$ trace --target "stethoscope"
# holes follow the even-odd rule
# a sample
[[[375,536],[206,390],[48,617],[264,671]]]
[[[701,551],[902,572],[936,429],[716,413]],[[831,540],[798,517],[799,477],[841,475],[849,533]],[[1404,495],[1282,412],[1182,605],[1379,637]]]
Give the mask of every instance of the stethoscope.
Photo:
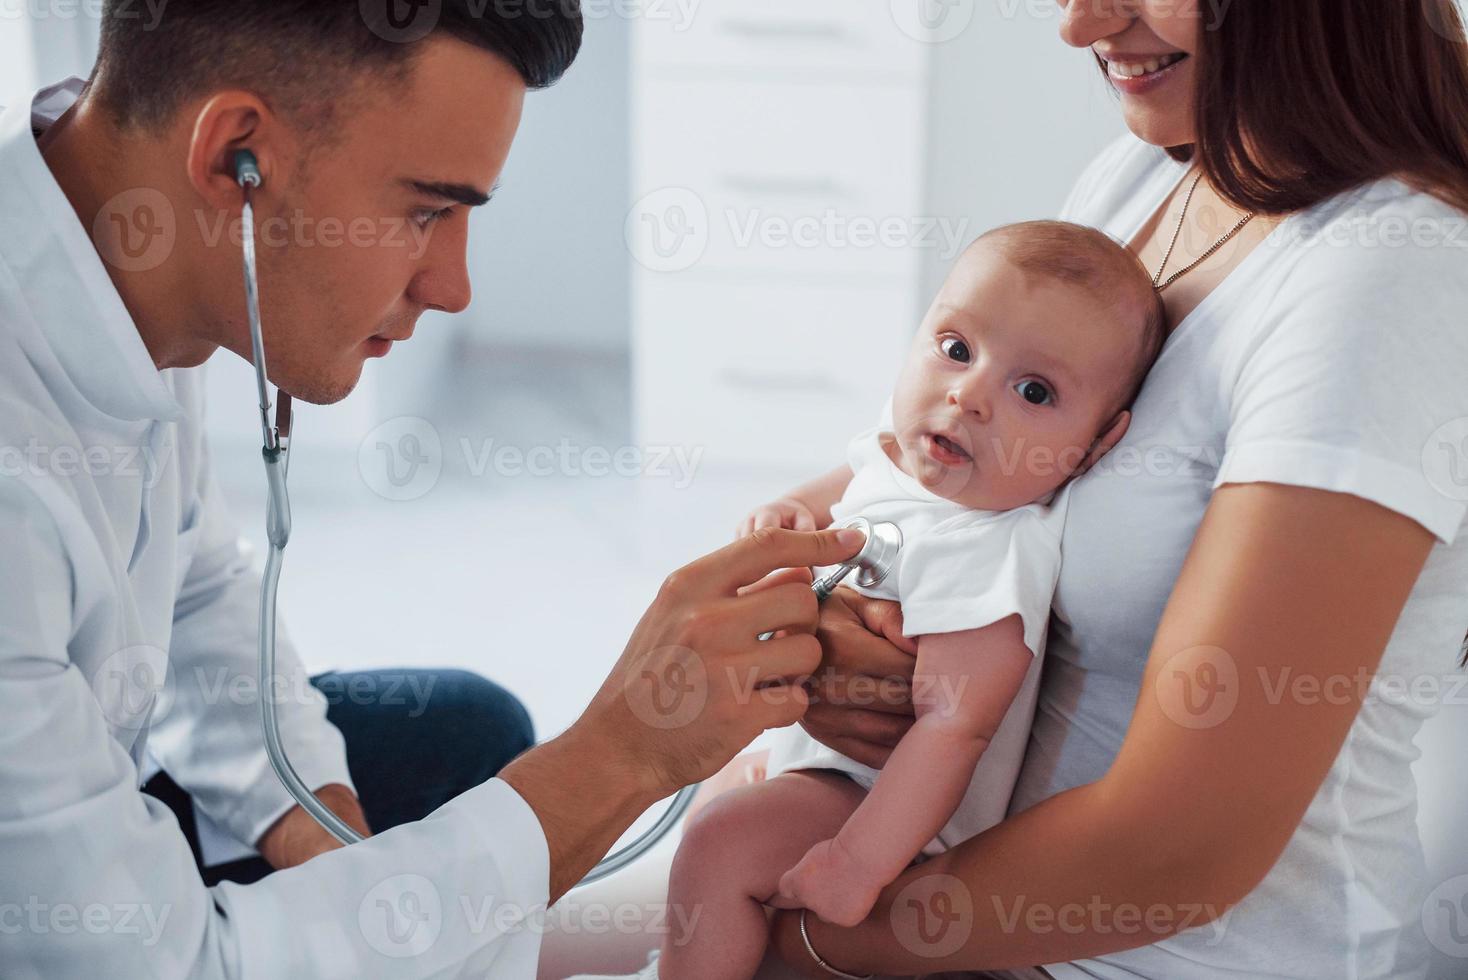
[[[252,194],[264,182],[255,157],[249,150],[236,150],[233,159],[235,175],[244,195],[242,244],[245,288],[253,363],[255,369],[268,497],[266,525],[269,548],[262,580],[259,610],[259,689],[264,743],[272,768],[289,793],[324,829],[345,846],[364,838],[321,802],[293,769],[281,740],[274,699],[264,694],[275,689],[276,607],[283,552],[290,538],[291,516],[287,483],[293,415],[291,396],[281,389],[272,419],[259,304]],[[855,517],[840,525],[861,529],[867,537],[860,553],[811,584],[820,602],[825,600],[851,572],[858,571],[858,584],[869,588],[883,582],[894,566],[903,541],[900,529],[894,524]],[[600,880],[628,866],[650,850],[674,828],[690,806],[699,784],[682,788],[655,824],[626,846],[604,858],[581,881],[577,887]],[[758,637],[767,641],[773,632]]]

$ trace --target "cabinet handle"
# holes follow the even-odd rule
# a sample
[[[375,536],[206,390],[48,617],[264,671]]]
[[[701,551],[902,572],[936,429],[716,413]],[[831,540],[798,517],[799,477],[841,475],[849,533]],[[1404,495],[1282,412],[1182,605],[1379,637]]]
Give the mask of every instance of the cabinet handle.
[[[721,21],[718,28],[727,33],[736,35],[745,40],[758,42],[775,41],[817,41],[829,43],[847,43],[850,38],[842,23],[828,21],[801,21],[795,20],[767,21],[734,18]]]
[[[735,368],[726,368],[719,371],[717,377],[729,386],[759,391],[794,391],[806,394],[827,394],[841,391],[841,387],[831,375],[819,372],[799,372],[757,371]]]

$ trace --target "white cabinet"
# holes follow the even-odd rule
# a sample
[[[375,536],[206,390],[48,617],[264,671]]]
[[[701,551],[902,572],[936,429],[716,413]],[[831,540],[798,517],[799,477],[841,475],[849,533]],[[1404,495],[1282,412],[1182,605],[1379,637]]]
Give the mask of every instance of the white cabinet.
[[[704,0],[687,24],[649,18],[634,25],[632,87],[632,208],[625,231],[633,255],[632,340],[637,439],[644,445],[701,447],[703,466],[777,466],[816,471],[839,462],[850,436],[875,422],[925,304],[919,293],[925,251],[933,246],[935,220],[923,214],[928,49],[901,26],[900,8],[927,0]]]

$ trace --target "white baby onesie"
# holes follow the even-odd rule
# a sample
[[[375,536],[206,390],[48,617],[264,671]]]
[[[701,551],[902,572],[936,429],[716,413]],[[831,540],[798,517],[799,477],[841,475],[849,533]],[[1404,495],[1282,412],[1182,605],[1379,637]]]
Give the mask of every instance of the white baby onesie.
[[[974,630],[1020,613],[1025,642],[1035,658],[1019,692],[977,766],[964,799],[936,839],[923,849],[925,856],[939,853],[1003,820],[1024,757],[1036,701],[1041,660],[1060,563],[1060,544],[1069,486],[1039,502],[1006,511],[973,510],[936,495],[896,467],[880,444],[881,425],[854,438],[848,446],[848,461],[855,474],[841,500],[831,509],[834,523],[856,516],[898,524],[904,536],[896,568],[875,588],[858,587],[855,572],[844,583],[869,596],[900,601],[906,636]],[[796,724],[774,732],[768,775],[799,769],[835,769],[870,790],[879,772],[819,743]],[[948,764],[944,759],[933,759],[934,767]]]

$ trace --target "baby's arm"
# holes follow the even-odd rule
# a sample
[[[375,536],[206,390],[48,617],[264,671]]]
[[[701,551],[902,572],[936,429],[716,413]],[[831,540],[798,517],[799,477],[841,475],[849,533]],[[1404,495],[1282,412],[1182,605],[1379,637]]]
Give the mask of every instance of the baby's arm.
[[[784,497],[758,508],[745,518],[738,529],[737,538],[745,537],[760,527],[771,526],[803,531],[822,530],[831,524],[831,507],[839,501],[854,476],[850,466],[844,465],[798,487]]]
[[[917,721],[901,740],[868,795],[834,839],[817,844],[781,881],[781,896],[810,908],[827,921],[849,926],[864,920],[882,887],[894,880],[948,821],[961,802],[979,760],[1020,689],[1034,658],[1024,642],[1021,616],[1016,614],[977,630],[920,636],[912,689]]]

